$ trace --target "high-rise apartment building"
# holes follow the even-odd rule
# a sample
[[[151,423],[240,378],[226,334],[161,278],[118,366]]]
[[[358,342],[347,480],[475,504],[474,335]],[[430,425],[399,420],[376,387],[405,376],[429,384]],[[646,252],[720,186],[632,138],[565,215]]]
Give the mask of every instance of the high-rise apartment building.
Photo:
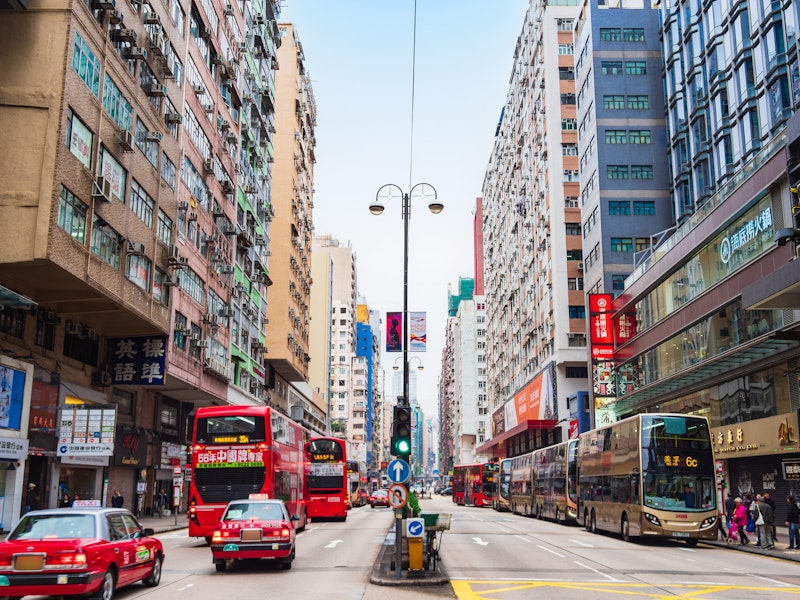
[[[357,307],[356,338],[356,356],[363,357],[366,370],[366,387],[363,400],[365,436],[365,446],[366,462],[369,469],[373,471],[380,469],[381,453],[380,433],[383,428],[381,406],[382,398],[379,392],[379,383],[378,373],[380,369],[381,347],[381,327],[380,312],[371,310],[361,298]]]
[[[288,404],[289,381],[308,381],[312,240],[313,177],[315,142],[316,108],[310,77],[306,69],[302,46],[292,23],[279,23],[281,42],[276,59],[280,67],[276,75],[275,150],[271,196],[274,212],[270,226],[269,298],[267,305],[266,352],[265,356],[274,405]]]
[[[557,442],[563,435],[556,423],[567,417],[567,396],[587,386],[583,240],[580,209],[577,101],[574,76],[574,28],[579,9],[576,1],[555,4],[533,1],[528,9],[515,52],[509,88],[484,181],[482,203],[487,331],[487,381],[494,436],[475,451],[500,458]]]

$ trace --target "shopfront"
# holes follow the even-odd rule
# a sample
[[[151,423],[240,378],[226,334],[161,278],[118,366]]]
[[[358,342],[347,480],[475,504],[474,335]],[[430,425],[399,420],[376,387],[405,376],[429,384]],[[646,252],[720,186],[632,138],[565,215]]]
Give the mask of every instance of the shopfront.
[[[797,412],[712,428],[715,456],[717,460],[720,488],[723,498],[729,491],[733,497],[768,492],[776,504],[775,523],[784,524],[787,509],[786,498],[790,493],[800,499],[800,444],[798,436],[798,417]]]

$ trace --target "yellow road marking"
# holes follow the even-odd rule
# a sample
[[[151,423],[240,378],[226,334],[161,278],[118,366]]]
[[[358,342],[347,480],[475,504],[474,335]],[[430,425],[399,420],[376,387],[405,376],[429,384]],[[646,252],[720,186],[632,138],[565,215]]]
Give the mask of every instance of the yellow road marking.
[[[451,580],[451,585],[457,598],[461,600],[497,600],[503,598],[503,594],[543,588],[566,589],[600,593],[662,599],[685,598],[697,598],[708,594],[732,591],[749,591],[800,594],[800,587],[775,587],[753,586],[686,584],[662,584],[601,582],[593,583],[582,582],[526,581],[515,582],[484,580]],[[665,595],[661,587],[682,590],[680,594]],[[482,586],[494,586],[486,589]]]

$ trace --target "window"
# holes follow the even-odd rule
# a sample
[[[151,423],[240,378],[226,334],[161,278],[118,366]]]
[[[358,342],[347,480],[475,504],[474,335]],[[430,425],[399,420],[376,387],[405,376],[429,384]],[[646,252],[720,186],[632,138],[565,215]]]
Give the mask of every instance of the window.
[[[633,242],[632,238],[622,238],[610,237],[610,248],[612,252],[633,252]]]
[[[560,96],[560,105],[576,105],[576,98],[574,93],[561,93]]]
[[[186,350],[187,338],[188,336],[186,332],[188,328],[188,322],[187,317],[176,310],[175,315],[175,328],[173,334],[173,342],[174,346],[182,350]]]
[[[628,178],[628,166],[624,165],[607,165],[607,179],[612,180],[620,180]]]
[[[93,134],[83,122],[73,113],[72,109],[68,109],[67,115],[65,144],[70,150],[81,162],[87,168],[91,168],[91,160],[93,144]]]
[[[81,36],[76,31],[72,64],[73,69],[89,88],[93,95],[97,97],[99,93],[99,87],[101,68],[101,61],[95,56]]]
[[[577,120],[570,118],[562,118],[561,122],[562,126],[561,127],[563,131],[573,131],[577,129]]]
[[[569,319],[585,319],[585,306],[569,305]]]
[[[640,252],[650,248],[652,244],[650,238],[636,238],[635,242],[636,252]]]
[[[562,144],[562,156],[578,156],[578,149],[577,144]]]
[[[150,229],[153,225],[153,217],[155,205],[153,200],[141,187],[136,180],[132,180],[129,205],[131,209]]]
[[[631,179],[653,179],[653,165],[631,165],[630,170],[631,175]]]
[[[575,78],[574,67],[559,67],[559,80],[574,80]]]
[[[167,157],[166,153],[162,153],[161,177],[173,191],[175,189],[176,179],[176,165]]]
[[[644,29],[642,28],[623,28],[623,41],[628,42],[644,42],[645,38]]]
[[[200,305],[204,306],[205,291],[204,288],[203,279],[195,272],[191,269],[185,268],[181,270],[181,275],[179,284],[181,289],[185,292]]]
[[[112,392],[112,402],[116,405],[118,413],[131,416],[133,413],[135,394],[134,392],[127,391],[114,388]]]
[[[610,109],[614,110],[619,109],[625,109],[625,95],[603,95],[603,107],[606,109]]]
[[[651,134],[650,130],[629,130],[628,134],[629,138],[629,142],[632,144],[651,144]]]
[[[87,207],[84,203],[66,188],[62,187],[59,200],[58,219],[58,226],[71,235],[77,241],[83,244],[85,240],[85,230]]]
[[[626,275],[614,274],[612,277],[612,291],[624,291],[624,286]]]
[[[575,260],[579,261],[583,259],[583,254],[581,249],[575,249],[571,250],[567,250],[566,254],[567,256],[567,260]]]
[[[633,201],[633,215],[643,215],[652,216],[656,214],[655,209],[655,201]]]
[[[136,145],[142,152],[150,163],[155,167],[157,167],[158,161],[158,154],[159,144],[155,141],[147,139],[148,130],[146,126],[141,120],[137,119],[136,128]]]
[[[608,144],[625,144],[627,140],[626,130],[605,130],[605,142]]]
[[[641,110],[649,108],[649,97],[646,95],[629,95],[627,98],[627,108],[630,109]]]
[[[631,206],[629,201],[609,201],[609,215],[631,215]]]
[[[566,235],[581,235],[581,227],[580,223],[565,223],[565,231]]]
[[[103,108],[121,129],[126,130],[131,128],[132,107],[108,74],[106,72],[104,81],[103,98]]]
[[[158,214],[157,234],[160,240],[166,245],[171,245],[172,241],[172,237],[173,221],[163,210],[159,209]]]
[[[621,34],[619,28],[600,28],[600,41],[621,41]]]
[[[647,75],[646,61],[625,61],[625,74],[630,75]]]
[[[92,252],[114,268],[119,270],[120,264],[120,246],[118,234],[103,221],[99,217],[95,217],[93,224],[91,246]]]
[[[579,291],[584,289],[584,280],[580,276],[576,278],[568,278],[568,290],[573,291]]]
[[[558,55],[574,55],[574,44],[558,44]]]
[[[153,295],[154,299],[163,305],[168,305],[169,299],[168,286],[164,286],[164,282],[166,277],[166,273],[156,268],[154,273],[153,290]],[[176,275],[173,276],[178,278],[177,272],[180,270],[176,270]]]
[[[601,61],[601,73],[604,75],[618,75],[622,74],[622,61]]]
[[[149,291],[150,274],[152,267],[152,263],[146,256],[127,255],[127,278],[145,291]]]
[[[563,170],[563,182],[579,182],[580,180],[579,174],[579,170]]]

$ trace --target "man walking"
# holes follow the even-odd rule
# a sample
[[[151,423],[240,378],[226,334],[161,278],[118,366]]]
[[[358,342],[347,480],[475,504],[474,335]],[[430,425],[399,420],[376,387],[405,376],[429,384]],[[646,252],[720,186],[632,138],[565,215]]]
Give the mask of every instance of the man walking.
[[[763,494],[764,501],[771,507],[774,516],[776,513],[776,505],[775,501],[770,498],[770,493],[766,490]],[[773,544],[778,541],[777,536],[776,526],[773,521],[772,528],[772,540]]]
[[[789,545],[787,549],[800,549],[800,507],[795,500],[794,496],[790,495],[787,499],[788,508],[787,519],[785,523],[788,527],[789,541]]]
[[[36,489],[36,484],[32,482],[28,484],[28,489],[26,495],[26,500],[24,513],[34,510],[38,509],[39,498]]]
[[[759,538],[759,544],[762,549],[770,550],[774,548],[774,544],[772,540],[772,527],[774,524],[774,513],[771,506],[766,502],[761,494],[758,494],[754,503],[753,514],[757,529]]]
[[[726,525],[729,530],[735,508],[735,502],[732,496],[731,492],[728,492],[727,497],[725,501],[725,507]]]

